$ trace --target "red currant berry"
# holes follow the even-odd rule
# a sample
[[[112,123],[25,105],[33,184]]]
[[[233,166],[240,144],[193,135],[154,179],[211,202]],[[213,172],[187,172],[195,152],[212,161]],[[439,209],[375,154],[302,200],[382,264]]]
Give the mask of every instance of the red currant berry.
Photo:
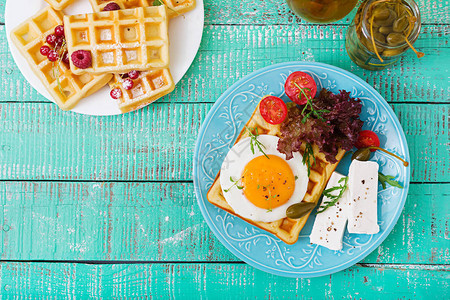
[[[45,45],[40,48],[40,52],[43,56],[47,56],[51,49],[47,46]]]
[[[131,79],[127,78],[129,79],[125,79],[122,83],[123,88],[126,90],[131,90],[133,88],[134,84],[134,83]]]
[[[110,95],[113,99],[118,99],[122,96],[122,92],[119,88],[115,88],[111,90]]]
[[[55,32],[54,34],[58,37],[63,37],[64,35],[64,27],[63,25],[59,25],[55,27]]]
[[[49,60],[49,61],[54,62],[58,60],[58,53],[54,50],[50,50],[50,51],[47,56]]]
[[[139,71],[133,70],[129,72],[128,71],[128,76],[130,79],[134,79],[133,80],[138,78],[140,73]]]
[[[59,46],[62,46],[64,44],[65,40],[66,39],[62,36],[58,36],[60,37],[57,37],[55,44]]]
[[[54,34],[51,34],[46,37],[46,41],[49,45],[54,46],[56,42],[57,38]]]

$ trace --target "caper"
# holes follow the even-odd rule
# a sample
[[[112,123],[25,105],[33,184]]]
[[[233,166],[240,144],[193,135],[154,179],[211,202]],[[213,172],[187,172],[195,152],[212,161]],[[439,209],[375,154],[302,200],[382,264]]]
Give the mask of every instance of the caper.
[[[374,25],[383,26],[391,26],[393,23],[397,18],[397,13],[394,11],[390,9],[387,9],[389,13],[389,14],[388,18],[384,19],[376,20],[374,20]]]
[[[405,41],[405,37],[403,34],[395,32],[391,32],[386,38],[387,43],[392,46],[398,45],[404,43]]]
[[[383,26],[379,28],[378,31],[382,34],[386,35],[392,32],[393,31],[392,27],[389,27]]]
[[[395,49],[387,49],[382,52],[381,55],[387,57],[395,56],[400,54],[404,52],[405,49],[399,48]]]
[[[366,148],[361,148],[354,152],[351,158],[353,160],[355,159],[361,161],[368,161],[370,158],[371,153],[370,149]]]
[[[374,18],[374,20],[386,20],[390,15],[390,13],[388,9],[384,6],[378,6],[378,7],[374,9],[372,14]]]
[[[291,218],[292,219],[296,219],[300,218],[304,216],[308,213],[313,210],[316,205],[316,203],[306,202],[302,202],[291,205],[287,208],[286,213],[287,217]]]
[[[409,23],[408,18],[407,20],[406,16],[403,16],[394,21],[392,29],[393,29],[393,31],[401,33],[402,32],[408,27]]]
[[[381,43],[385,43],[386,41],[386,39],[384,35],[378,32],[375,32],[374,35],[374,39],[379,42]]]

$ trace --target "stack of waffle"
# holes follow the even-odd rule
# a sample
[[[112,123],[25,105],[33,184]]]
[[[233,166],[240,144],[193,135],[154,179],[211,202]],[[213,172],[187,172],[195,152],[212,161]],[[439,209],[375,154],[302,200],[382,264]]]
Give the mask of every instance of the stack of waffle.
[[[291,219],[287,217],[273,222],[262,222],[249,220],[242,217],[235,213],[233,209],[227,202],[223,194],[219,178],[220,171],[216,177],[214,182],[207,194],[208,201],[214,205],[228,212],[241,218],[251,224],[275,235],[287,244],[293,244],[297,241],[300,232],[309,217],[309,213],[305,216],[298,219]],[[317,203],[328,181],[339,162],[345,154],[344,150],[339,151],[336,157],[338,162],[334,164],[329,163],[316,145],[313,145],[313,151],[314,159],[310,158],[311,167],[309,179],[306,193],[304,197],[301,201],[308,202]],[[242,130],[235,143],[249,136],[247,128],[257,129],[258,134],[266,134],[281,137],[280,125],[272,125],[266,122],[262,117],[259,111],[259,104]],[[304,148],[304,142],[303,147],[300,152],[303,156]]]
[[[175,87],[169,68],[169,47],[168,24],[170,17],[175,17],[194,8],[196,0],[115,0],[111,1],[99,0],[90,0],[95,13],[65,16],[60,11],[74,0],[46,0],[51,6],[46,7],[14,29],[11,34],[12,41],[25,57],[33,70],[42,82],[61,109],[66,110],[72,109],[81,99],[95,92],[108,83],[112,90],[116,90],[114,97],[120,110],[125,113],[145,106],[171,92]],[[39,51],[45,45],[48,36],[53,33],[58,25],[64,25],[65,40],[63,45],[55,46],[62,58],[64,51],[68,52],[69,61],[65,62],[61,59],[52,62]],[[79,53],[88,54],[88,64],[77,63],[73,55]],[[127,73],[131,71],[139,71],[128,89],[124,88],[123,80],[131,80]],[[115,6],[117,10],[106,10],[107,4]]]

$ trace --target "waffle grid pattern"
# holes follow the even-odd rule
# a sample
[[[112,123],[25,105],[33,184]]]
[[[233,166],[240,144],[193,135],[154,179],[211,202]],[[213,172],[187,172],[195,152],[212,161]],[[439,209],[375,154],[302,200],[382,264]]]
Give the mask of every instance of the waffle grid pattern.
[[[61,10],[65,8],[74,2],[74,0],[45,0],[48,4],[52,6],[55,10]]]
[[[114,2],[119,5],[123,9],[127,9],[139,7],[146,7],[155,5],[155,0],[113,0],[109,1],[99,0],[89,0],[94,12],[98,12],[103,11],[103,8],[109,3]],[[160,0],[168,7],[167,11],[169,18],[174,18],[195,8],[196,4],[195,0]]]
[[[139,109],[151,103],[174,90],[175,85],[170,72],[168,68],[142,72],[141,72],[138,78],[134,81],[134,87],[130,90],[123,89],[121,83],[123,80],[120,74],[115,74],[109,84],[111,89],[118,88],[122,91],[122,97],[116,100],[120,110],[125,113]]]
[[[287,244],[294,244],[298,239],[299,234],[308,219],[309,214],[299,219],[284,218],[273,222],[257,222],[243,218],[236,214],[226,201],[223,195],[219,179],[220,171],[207,194],[208,201],[214,205],[240,218],[253,225],[269,232],[275,235]],[[317,203],[328,181],[339,162],[345,154],[345,150],[340,150],[337,156],[338,162],[335,164],[328,163],[325,158],[316,145],[313,145],[314,156],[316,160],[316,165],[311,161],[312,166],[310,173],[307,191],[302,201]],[[266,123],[260,114],[258,105],[246,125],[249,128],[258,128],[258,133],[273,135],[281,137],[280,125],[273,125]],[[236,141],[236,143],[249,136],[248,131],[243,129]],[[302,148],[301,153],[303,154],[304,148]]]
[[[138,70],[143,71],[156,68],[167,68],[169,64],[168,20],[165,6],[157,6],[131,9],[68,16],[64,16],[65,31],[69,54],[79,50],[90,51],[92,56],[92,66],[84,69],[76,68],[71,59],[71,68],[75,74],[82,74],[86,72],[93,74],[110,73],[126,73],[132,70]]]
[[[79,75],[73,74],[69,68],[62,62],[58,62],[52,63],[44,56],[40,54],[40,47],[45,44],[45,37],[54,31],[55,27],[63,23],[62,18],[62,13],[53,9],[52,7],[47,6],[32,17],[23,22],[11,32],[11,39],[15,45],[26,59],[33,71],[42,82],[52,97],[61,109],[68,110],[74,107],[80,100],[96,91],[106,85],[113,75],[107,74],[95,76],[89,74]],[[59,74],[59,84],[56,78]]]

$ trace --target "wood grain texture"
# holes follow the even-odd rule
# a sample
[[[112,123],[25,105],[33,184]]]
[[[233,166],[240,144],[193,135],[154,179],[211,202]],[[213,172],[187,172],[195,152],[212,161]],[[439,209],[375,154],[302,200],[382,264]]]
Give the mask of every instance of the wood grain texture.
[[[268,0],[264,1],[254,0],[242,0],[238,1],[220,0],[211,1],[204,0],[205,12],[205,24],[225,24],[229,25],[242,24],[302,24],[306,23],[293,14],[284,0]],[[449,8],[449,0],[434,1],[430,0],[416,0],[420,10],[423,23],[428,23],[449,24],[450,20],[448,6]],[[355,8],[348,16],[333,24],[349,24],[356,13]],[[7,0],[0,0],[0,23],[4,23],[4,7]]]
[[[238,261],[216,238],[204,221],[197,205],[192,183],[184,183],[68,182],[1,182],[0,187],[0,202],[1,258],[9,260],[100,260],[175,261]],[[369,263],[410,263],[444,264],[450,259],[448,244],[449,235],[450,203],[441,200],[450,197],[450,184],[412,184],[404,210],[396,226],[384,243],[362,262]]]
[[[191,180],[194,147],[200,126],[212,104],[208,103],[157,103],[131,114],[109,117],[96,117],[64,112],[55,105],[40,103],[0,103],[0,180],[123,180],[132,181]],[[450,170],[449,143],[449,125],[450,105],[434,104],[392,104],[405,131],[411,154],[412,182],[448,182]]]
[[[448,266],[443,266],[420,269],[414,266],[383,266],[371,267],[355,266],[333,275],[309,279],[301,279],[283,278],[262,272],[244,264],[179,264],[105,265],[26,263],[1,263],[0,268],[0,283],[4,297],[30,298],[40,297],[73,298],[116,298],[149,296],[160,299],[241,299],[339,299],[343,298],[348,299],[446,299],[449,295],[450,270]]]
[[[450,57],[450,25],[436,25],[424,26],[420,39],[414,45],[428,55],[419,60],[410,49],[396,66],[386,70],[375,72],[364,70],[356,66],[347,55],[345,48],[345,34],[348,26],[287,25],[255,26],[205,26],[201,47],[194,63],[172,93],[158,102],[214,102],[228,87],[247,74],[272,64],[296,60],[312,61],[330,64],[352,72],[370,84],[389,102],[403,102],[407,101],[424,102],[437,102],[450,103],[450,88],[445,73],[450,71],[449,64],[440,64],[443,57]],[[4,26],[0,26],[0,74],[4,74],[0,87],[0,102],[51,102],[36,92],[23,77],[13,60],[8,48]]]

